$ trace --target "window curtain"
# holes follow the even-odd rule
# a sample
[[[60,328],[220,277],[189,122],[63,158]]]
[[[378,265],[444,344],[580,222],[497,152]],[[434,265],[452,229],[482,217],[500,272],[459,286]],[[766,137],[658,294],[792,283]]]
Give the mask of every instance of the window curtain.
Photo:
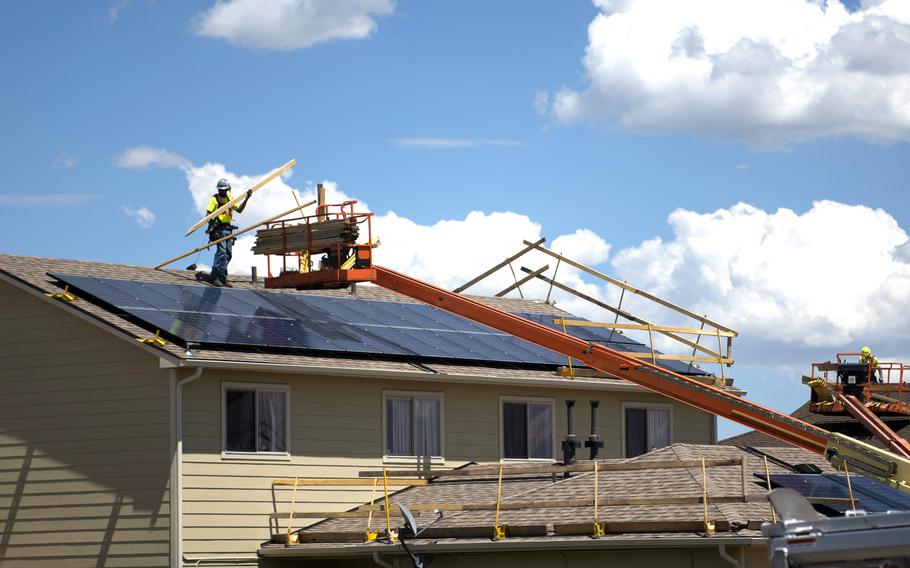
[[[440,400],[433,398],[414,398],[416,455],[420,457],[441,457],[441,435]]]
[[[625,422],[625,443],[626,457],[634,457],[646,453],[649,448],[648,444],[647,425],[647,413],[646,409],[636,408],[626,408],[624,420]]]
[[[235,451],[252,452],[256,450],[255,445],[255,391],[227,390],[225,394],[225,451]]]
[[[553,437],[552,406],[549,404],[540,404],[530,403],[528,406],[529,454],[529,458],[552,458],[552,443]]]
[[[287,393],[282,391],[257,391],[259,427],[258,431],[259,439],[258,450],[264,452],[287,452],[286,438],[287,428]]]
[[[400,455],[409,456],[413,455],[412,440],[411,436],[412,430],[412,412],[410,399],[399,399],[387,398],[386,403],[386,427],[387,431],[386,442],[386,455]]]
[[[670,444],[670,410],[666,408],[648,408],[647,413],[648,447],[648,451],[665,447]]]
[[[503,456],[506,458],[516,458],[520,459],[528,457],[528,438],[527,405],[523,403],[503,403],[502,411],[503,415]]]

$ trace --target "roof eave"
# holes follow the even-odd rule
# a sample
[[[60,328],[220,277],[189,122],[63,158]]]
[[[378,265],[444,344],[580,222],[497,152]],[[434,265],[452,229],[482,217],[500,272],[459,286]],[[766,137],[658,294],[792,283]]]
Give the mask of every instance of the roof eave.
[[[551,538],[538,540],[512,539],[497,541],[477,539],[465,542],[444,542],[418,543],[410,541],[408,547],[412,552],[436,555],[472,553],[565,550],[577,551],[581,550],[653,548],[714,548],[719,546],[758,547],[768,546],[765,538],[753,536],[714,536],[708,540],[701,536],[669,537],[648,534],[649,537],[591,539],[587,538]],[[365,545],[349,543],[338,545],[301,547],[267,546],[260,547],[257,553],[260,557],[306,557],[339,558],[371,555],[375,552],[387,555],[406,556],[401,547],[385,545]]]

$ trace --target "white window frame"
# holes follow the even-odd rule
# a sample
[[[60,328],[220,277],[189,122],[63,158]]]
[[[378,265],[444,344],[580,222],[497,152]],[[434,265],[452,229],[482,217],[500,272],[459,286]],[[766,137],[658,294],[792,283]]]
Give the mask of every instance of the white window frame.
[[[625,415],[626,409],[669,409],[669,425],[670,429],[669,436],[669,444],[672,445],[675,440],[674,413],[674,404],[668,403],[633,402],[622,402],[621,407],[621,432],[622,454],[623,458],[627,458]]]
[[[542,397],[533,397],[511,396],[501,395],[499,398],[499,450],[500,460],[506,462],[519,462],[524,463],[531,462],[554,463],[556,452],[555,448],[556,436],[556,424],[555,399]],[[545,403],[549,404],[551,408],[552,424],[551,438],[550,442],[551,454],[551,458],[505,458],[504,453],[504,403],[534,403],[538,404]],[[530,432],[528,432],[528,442],[530,445]]]
[[[221,443],[223,459],[244,459],[289,461],[291,456],[291,424],[290,419],[291,397],[290,386],[286,384],[278,384],[251,382],[246,383],[240,382],[222,382],[221,395]],[[226,394],[228,390],[269,391],[280,391],[285,393],[286,398],[285,419],[286,429],[285,438],[287,447],[285,452],[265,452],[255,451],[251,452],[229,451],[226,448]],[[254,421],[258,426],[258,398],[257,396],[254,411]],[[257,431],[256,443],[258,444],[258,433]]]
[[[381,430],[382,458],[383,464],[402,465],[422,465],[423,456],[412,456],[390,455],[386,454],[388,417],[387,413],[387,400],[391,398],[396,399],[409,398],[413,401],[416,398],[439,400],[439,417],[440,447],[441,456],[430,456],[430,465],[445,465],[445,412],[444,397],[442,392],[434,391],[390,390],[382,390],[382,425]],[[412,437],[416,434],[412,431]],[[412,413],[414,406],[412,404]]]

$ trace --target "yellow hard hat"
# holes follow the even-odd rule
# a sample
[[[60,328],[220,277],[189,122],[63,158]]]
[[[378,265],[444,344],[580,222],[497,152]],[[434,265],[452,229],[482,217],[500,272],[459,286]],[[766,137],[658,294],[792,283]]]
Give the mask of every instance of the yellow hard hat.
[[[871,353],[871,349],[867,346],[863,346],[861,350],[861,353],[867,355]]]

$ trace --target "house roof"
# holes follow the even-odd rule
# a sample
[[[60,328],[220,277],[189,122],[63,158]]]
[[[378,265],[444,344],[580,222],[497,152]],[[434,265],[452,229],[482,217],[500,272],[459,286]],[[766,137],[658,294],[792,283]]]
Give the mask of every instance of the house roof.
[[[884,449],[885,445],[851,415],[832,415],[813,413],[809,409],[808,401],[790,414],[794,417],[829,431],[840,433]],[[719,441],[720,445],[739,446],[767,446],[772,447],[787,446],[784,442],[754,430]],[[910,439],[910,417],[899,417],[880,417],[888,426],[903,438]],[[806,387],[806,396],[809,397],[809,389]]]
[[[696,445],[678,443],[634,458],[623,460],[603,460],[599,463],[639,463],[693,460],[734,459],[738,465],[707,468],[708,517],[723,525],[715,536],[745,539],[760,537],[760,522],[772,519],[763,481],[754,474],[764,473],[763,451],[773,458],[768,465],[771,473],[793,473],[781,464],[813,464],[826,473],[836,473],[821,456],[796,448],[764,448],[754,453],[728,446]],[[645,469],[630,471],[599,471],[599,499],[702,497],[703,493],[702,474],[700,466],[670,469]],[[605,540],[666,539],[701,538],[700,531],[674,529],[673,523],[701,523],[704,518],[704,504],[600,505],[598,509],[598,520],[613,523],[648,521],[653,524],[653,530],[641,524],[642,532],[608,533]],[[521,535],[521,542],[574,540],[566,527],[574,526],[585,532],[593,528],[593,507],[544,508],[505,509],[500,512],[500,524],[505,525],[508,533]],[[573,474],[569,478],[527,475],[503,478],[502,502],[536,502],[594,498],[594,472]],[[422,503],[491,503],[496,501],[498,478],[492,477],[441,477],[427,485],[408,488],[397,492],[390,500],[411,506]],[[489,540],[495,521],[495,510],[449,511],[414,543],[443,540],[447,542],[469,544],[478,540]],[[368,522],[362,518],[335,518],[319,522],[299,531],[301,544],[290,548],[300,550],[337,547],[341,543],[355,547],[341,553],[353,554],[356,548],[389,546],[380,544],[361,544]],[[424,525],[435,518],[431,512],[422,512],[417,524]],[[378,515],[373,519],[373,529],[385,530],[385,519]],[[400,526],[403,519],[395,518],[393,528]],[[739,462],[745,459],[745,479]],[[738,502],[743,496],[744,487],[748,500]],[[725,502],[711,503],[712,498]],[[263,553],[271,546],[266,544]]]
[[[304,351],[289,352],[273,352],[260,349],[194,348],[189,352],[183,347],[170,343],[166,345],[139,345],[168,361],[175,367],[190,366],[252,367],[300,372],[317,369],[321,372],[384,372],[417,377],[478,377],[482,378],[536,380],[567,383],[554,369],[506,364],[463,363],[444,361],[414,361],[374,356],[351,356],[347,354],[308,353]],[[86,261],[0,254],[0,275],[23,288],[39,294],[58,293],[62,290],[48,272],[126,280],[157,282],[190,286],[209,286],[197,281],[192,271],[166,269],[158,270],[147,267]],[[131,318],[91,302],[79,298],[74,302],[55,301],[63,307],[70,309],[107,329],[132,339],[148,338],[153,332]],[[557,317],[571,315],[547,303],[530,300],[473,296],[476,300],[507,311],[531,314],[551,315]],[[415,300],[386,289],[370,285],[360,285],[355,289],[358,298],[406,303],[420,303]],[[619,379],[598,378],[576,381],[578,387],[591,383],[606,388],[641,388]],[[280,290],[283,293],[350,298],[350,290]],[[251,283],[248,278],[231,277],[234,288],[263,291],[262,285]]]

